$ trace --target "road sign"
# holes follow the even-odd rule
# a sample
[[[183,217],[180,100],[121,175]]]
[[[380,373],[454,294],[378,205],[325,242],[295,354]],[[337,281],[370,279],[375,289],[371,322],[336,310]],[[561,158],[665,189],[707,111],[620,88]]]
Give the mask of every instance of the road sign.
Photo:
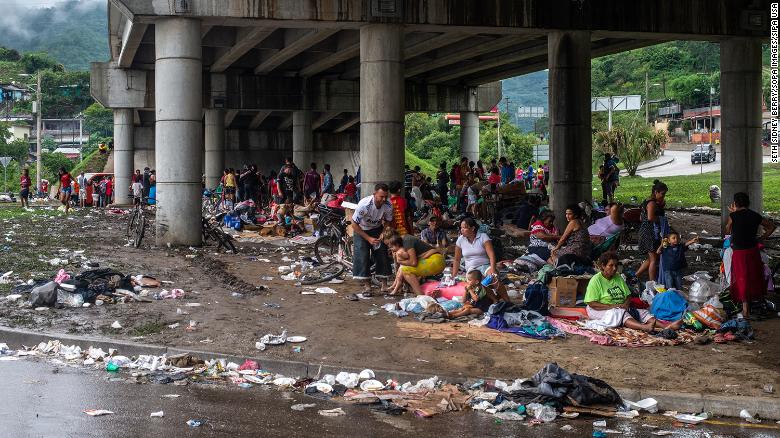
[[[642,103],[642,95],[627,95],[625,96],[598,97],[592,99],[591,108],[592,112],[610,111],[610,100],[611,102],[611,111],[621,111],[640,110]]]
[[[538,163],[549,161],[549,145],[543,144],[533,146],[533,157],[535,162]]]
[[[7,167],[12,159],[12,157],[0,157],[0,164],[3,166],[4,170],[4,186],[3,184],[4,191],[7,191],[7,179],[6,181],[7,175]]]
[[[12,157],[0,157],[0,166],[1,164],[4,168],[7,167],[12,159]]]
[[[517,118],[541,118],[545,116],[545,111],[544,107],[540,106],[520,106],[517,111]]]

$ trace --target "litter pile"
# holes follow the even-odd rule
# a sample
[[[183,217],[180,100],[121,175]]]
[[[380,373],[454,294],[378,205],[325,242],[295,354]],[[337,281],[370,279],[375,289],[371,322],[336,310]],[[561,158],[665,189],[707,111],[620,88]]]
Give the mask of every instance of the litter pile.
[[[5,300],[9,302],[21,301],[21,306],[29,306],[37,309],[55,307],[86,307],[129,302],[150,302],[154,300],[183,298],[185,294],[182,289],[162,290],[154,293],[150,290],[160,288],[162,282],[152,277],[141,275],[130,276],[108,268],[101,268],[87,270],[75,276],[61,268],[51,280],[38,280],[18,281]],[[1,278],[8,278],[8,273]]]

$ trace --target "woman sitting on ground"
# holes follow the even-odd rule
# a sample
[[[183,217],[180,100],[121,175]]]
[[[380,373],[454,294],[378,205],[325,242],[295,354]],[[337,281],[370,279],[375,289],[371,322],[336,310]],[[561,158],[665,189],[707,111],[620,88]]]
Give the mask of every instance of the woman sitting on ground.
[[[434,248],[413,235],[408,234],[401,236],[390,229],[385,233],[384,241],[394,256],[396,263],[401,266],[397,271],[396,279],[389,289],[389,294],[394,295],[400,292],[405,281],[416,295],[422,295],[423,293],[420,287],[420,278],[435,276],[442,273],[445,267],[444,253],[447,248]]]
[[[483,276],[489,276],[493,278],[492,287],[498,296],[503,300],[510,302],[505,285],[499,281],[498,276],[497,262],[495,252],[490,238],[487,234],[479,232],[479,228],[475,219],[471,218],[466,218],[461,222],[460,229],[461,236],[457,239],[455,249],[455,255],[452,266],[452,273],[454,277],[460,270],[460,263],[462,258],[465,265],[465,272],[469,272],[476,269],[480,271]]]
[[[629,300],[630,290],[622,276],[617,273],[618,265],[618,259],[616,253],[604,253],[599,259],[600,272],[593,276],[588,284],[584,301],[587,306],[587,312],[589,319],[599,321],[599,325],[607,328],[624,326],[628,328],[649,332],[653,332],[656,328],[678,330],[682,325],[682,320],[667,323],[659,321],[646,309],[632,309],[636,316],[629,314],[630,305]]]
[[[623,217],[624,209],[623,204],[613,202],[608,204],[605,210],[606,216],[595,221],[588,229],[591,241],[595,244],[600,244],[609,238],[622,232],[624,225],[624,221]]]
[[[528,254],[532,254],[538,256],[544,261],[548,260],[551,255],[551,250],[560,238],[559,232],[554,225],[555,214],[551,211],[546,209],[531,226],[529,239]]]
[[[582,222],[583,213],[581,208],[577,204],[572,204],[566,208],[565,215],[568,222],[566,229],[558,241],[557,245],[552,249],[549,263],[556,265],[563,256],[571,256],[566,259],[573,259],[574,263],[585,265],[592,265],[590,258],[592,247],[589,234],[587,229]]]

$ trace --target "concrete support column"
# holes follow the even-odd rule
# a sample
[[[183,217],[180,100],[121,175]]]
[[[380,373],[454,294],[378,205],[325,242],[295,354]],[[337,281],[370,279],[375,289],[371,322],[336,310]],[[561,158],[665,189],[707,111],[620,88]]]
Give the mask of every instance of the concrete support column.
[[[373,187],[377,182],[403,181],[404,159],[404,52],[403,26],[395,24],[370,24],[360,28],[360,140],[361,190],[361,197],[373,193]]]
[[[752,209],[759,212],[763,210],[762,175],[762,57],[760,39],[732,38],[721,41],[721,75],[720,79],[722,127],[721,134],[721,175],[722,199],[721,203],[722,223],[724,227],[729,213],[727,209],[733,200],[733,195],[738,192],[744,192],[749,195]]]
[[[313,149],[312,114],[310,110],[293,111],[293,160],[300,169],[307,171],[314,158]]]
[[[548,34],[549,102],[550,136],[550,190],[551,207],[556,215],[556,224],[562,231],[566,224],[564,214],[566,205],[592,200],[591,137],[591,104],[590,33],[586,31],[555,31]]]
[[[202,108],[203,104],[202,91],[201,33],[200,21],[195,18],[161,18],[155,22],[155,102],[156,124],[155,134],[157,177],[157,187],[156,236],[158,245],[198,245],[202,244],[201,229],[201,159],[203,153]]]
[[[477,162],[480,159],[479,154],[479,116],[477,112],[471,111],[460,113],[460,136],[461,156],[465,156],[471,161]]]
[[[218,186],[225,167],[225,118],[224,111],[220,109],[207,109],[205,112],[205,157],[204,162],[206,182],[206,187],[212,189]]]
[[[114,203],[120,205],[126,205],[131,203],[128,195],[130,191],[131,179],[134,169],[134,118],[133,109],[114,109],[114,148],[113,152],[114,166],[114,189],[115,187]]]

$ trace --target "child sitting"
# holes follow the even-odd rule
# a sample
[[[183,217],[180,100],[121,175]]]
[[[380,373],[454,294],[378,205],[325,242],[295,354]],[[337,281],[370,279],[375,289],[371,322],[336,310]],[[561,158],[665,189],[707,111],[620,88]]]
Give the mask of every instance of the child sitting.
[[[447,240],[446,233],[440,228],[441,220],[438,216],[432,216],[429,220],[429,227],[422,231],[420,237],[423,242],[435,247],[447,247]]]
[[[685,252],[688,246],[698,241],[698,236],[681,245],[680,240],[680,234],[672,230],[656,252],[661,255],[661,266],[663,270],[664,285],[669,289],[675,289],[680,290],[682,286],[682,277],[681,270],[688,266],[685,257]]]
[[[463,307],[448,313],[448,318],[455,318],[467,315],[481,315],[488,310],[491,305],[498,301],[498,298],[490,288],[483,286],[482,282],[483,278],[482,273],[478,270],[472,270],[467,275],[468,284],[467,284]]]

